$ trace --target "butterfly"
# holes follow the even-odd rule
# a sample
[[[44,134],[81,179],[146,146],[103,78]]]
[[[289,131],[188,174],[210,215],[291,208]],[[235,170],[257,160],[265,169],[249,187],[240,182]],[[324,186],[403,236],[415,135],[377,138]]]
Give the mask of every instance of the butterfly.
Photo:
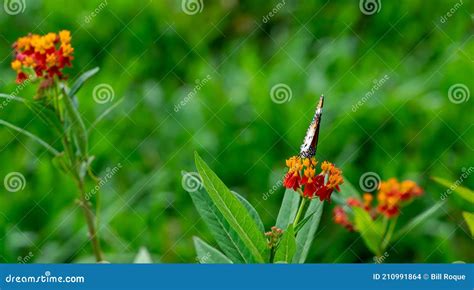
[[[310,158],[315,156],[316,152],[319,134],[320,122],[321,122],[322,110],[324,101],[324,97],[325,96],[321,95],[312,121],[306,133],[303,144],[301,145],[300,152],[300,156],[303,158]]]

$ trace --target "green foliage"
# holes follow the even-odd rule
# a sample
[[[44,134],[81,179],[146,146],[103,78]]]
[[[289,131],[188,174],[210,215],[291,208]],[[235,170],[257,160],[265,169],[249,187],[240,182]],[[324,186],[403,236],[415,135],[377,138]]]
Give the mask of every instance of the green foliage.
[[[287,229],[288,225],[292,223],[295,218],[300,200],[300,195],[296,192],[291,189],[286,189],[283,198],[277,218],[276,222],[276,226],[281,229]]]
[[[252,255],[254,261],[262,263],[266,261],[267,250],[266,249],[266,242],[263,233],[259,230],[257,225],[248,211],[230,191],[225,185],[200,157],[196,152],[195,157],[196,166],[203,181],[204,186],[213,202],[217,208],[235,232],[237,233]]]
[[[194,262],[195,254],[192,237],[198,235],[207,241],[215,241],[221,251],[229,257],[200,217],[188,194],[181,186],[181,170],[193,170],[193,150],[203,153],[227,186],[245,196],[258,211],[265,226],[273,225],[283,197],[281,186],[263,201],[262,194],[273,188],[284,166],[284,159],[296,153],[309,122],[318,96],[324,92],[326,99],[317,158],[333,161],[343,170],[345,179],[357,188],[361,173],[374,171],[384,178],[414,179],[429,193],[440,192],[440,187],[426,177],[440,176],[448,180],[457,180],[465,167],[474,165],[472,114],[473,90],[472,2],[466,1],[445,24],[438,20],[453,7],[454,1],[439,1],[434,6],[420,0],[384,1],[379,13],[369,16],[360,13],[357,1],[290,1],[267,23],[260,22],[273,8],[274,3],[255,1],[206,1],[202,13],[190,16],[182,12],[180,1],[136,1],[132,7],[128,1],[112,1],[86,24],[85,17],[97,8],[98,2],[90,0],[70,1],[65,6],[60,0],[28,1],[24,13],[12,16],[0,12],[1,38],[0,91],[32,101],[37,83],[32,83],[19,90],[10,66],[12,44],[18,37],[26,34],[71,29],[75,58],[65,74],[74,81],[85,71],[100,65],[101,71],[76,93],[86,127],[121,100],[122,104],[89,131],[89,145],[96,158],[93,164],[93,172],[101,178],[119,162],[124,167],[102,187],[102,218],[108,229],[102,234],[107,255],[126,254],[126,259],[109,261],[130,261],[143,244],[163,262]],[[50,164],[50,156],[42,146],[13,130],[2,128],[0,132],[0,183],[11,170],[21,172],[28,181],[23,191],[12,194],[0,186],[0,261],[13,263],[31,251],[34,255],[32,262],[63,262],[92,261],[89,251],[78,251],[87,242],[82,217],[71,213],[78,210],[69,202],[76,196],[73,181]],[[472,238],[456,226],[463,220],[459,208],[468,205],[449,201],[440,213],[396,241],[396,253],[390,251],[390,262],[449,263],[457,259],[473,263]],[[306,262],[372,262],[373,256],[355,234],[348,233],[330,221],[335,202],[325,205],[320,227]],[[51,132],[52,124],[47,125],[18,101],[0,103],[0,118],[29,131],[56,148],[61,146]],[[440,199],[427,194],[406,208],[397,223],[401,228],[426,209],[436,204]],[[99,105],[93,101],[93,87],[101,83],[111,84],[116,94],[113,102]],[[469,86],[471,98],[467,103],[455,104],[448,99],[448,89],[457,82]],[[290,102],[276,105],[268,93],[276,83],[286,83],[293,92]],[[177,113],[174,109],[193,89],[196,83],[208,75],[212,77]],[[386,74],[390,79],[366,98],[376,81]],[[462,185],[474,189],[474,178],[467,178]],[[363,106],[353,107],[364,98]]]
[[[319,199],[315,198],[310,203],[306,212],[305,217],[310,217],[301,229],[297,231],[296,240],[297,245],[295,254],[293,257],[293,263],[303,263],[305,262],[311,246],[314,240],[315,234],[319,226],[324,204]]]
[[[277,263],[291,263],[297,248],[295,236],[295,232],[293,227],[294,226],[290,224],[284,232],[278,245],[277,249],[275,253],[274,262]]]
[[[353,208],[355,220],[355,226],[360,233],[361,236],[368,248],[375,254],[379,256],[383,253],[380,252],[382,251],[381,246],[383,240],[385,229],[380,219],[374,221],[366,211],[357,207]]]
[[[208,244],[199,238],[197,237],[193,237],[194,243],[195,248],[197,253],[197,258],[200,264],[229,264],[233,262],[230,260],[223,254],[218,250]]]

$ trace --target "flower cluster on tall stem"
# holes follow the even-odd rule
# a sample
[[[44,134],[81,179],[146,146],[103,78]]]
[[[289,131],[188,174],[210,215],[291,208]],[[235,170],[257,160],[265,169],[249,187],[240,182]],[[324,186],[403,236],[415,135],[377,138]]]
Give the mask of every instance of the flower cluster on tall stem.
[[[96,260],[100,262],[104,260],[96,225],[97,221],[91,204],[86,195],[86,183],[87,177],[91,177],[94,181],[98,180],[91,172],[90,166],[93,159],[88,153],[88,134],[81,116],[77,109],[77,103],[73,102],[73,98],[82,84],[76,85],[74,91],[68,89],[63,70],[66,66],[71,66],[74,49],[71,44],[71,33],[65,29],[57,33],[48,33],[44,35],[30,34],[19,38],[13,45],[13,52],[14,58],[10,65],[17,74],[17,82],[21,83],[31,77],[41,80],[35,102],[42,107],[40,114],[48,125],[55,124],[50,128],[60,136],[63,152],[56,151],[52,146],[47,146],[55,155],[55,159],[61,168],[72,177],[79,191],[78,204],[82,209],[85,217],[90,239]],[[81,82],[85,81],[88,77],[99,70],[95,68],[87,77],[83,77]],[[53,113],[47,115],[43,112],[48,110]],[[16,128],[6,122],[2,122],[12,128]],[[41,140],[43,145],[47,144]]]

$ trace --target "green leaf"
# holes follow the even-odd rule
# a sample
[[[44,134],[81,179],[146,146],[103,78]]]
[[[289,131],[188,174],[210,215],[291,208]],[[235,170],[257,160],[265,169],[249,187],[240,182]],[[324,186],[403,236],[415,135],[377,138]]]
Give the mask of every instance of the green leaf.
[[[381,222],[372,220],[371,216],[363,209],[357,207],[353,207],[355,226],[360,233],[364,242],[369,249],[376,255],[380,255],[380,248],[382,241],[384,233],[384,228]]]
[[[304,217],[304,219],[300,221],[299,221],[294,230],[296,234],[309,220],[310,220],[315,213],[314,211],[313,213],[312,213],[308,216]]]
[[[251,254],[236,232],[231,228],[229,224],[214,204],[212,200],[204,190],[199,190],[189,193],[198,212],[210,230],[221,250],[235,263],[252,263],[254,260]]]
[[[253,219],[257,225],[259,229],[262,233],[265,231],[263,222],[262,221],[258,213],[254,207],[242,196],[240,195],[236,192],[232,191],[232,192],[242,204],[248,211],[250,215]]]
[[[88,136],[86,128],[84,123],[76,107],[75,107],[71,98],[72,95],[67,95],[63,89],[64,95],[62,99],[64,104],[65,111],[70,121],[70,125],[74,136],[74,140],[79,154],[82,160],[87,159],[88,151]]]
[[[80,76],[79,77],[73,84],[71,88],[68,93],[69,96],[74,96],[86,81],[93,76],[99,71],[99,68],[97,67],[87,71]]]
[[[396,240],[402,237],[420,225],[425,221],[440,213],[439,210],[446,202],[447,201],[439,201],[431,207],[420,214],[414,218],[394,235],[393,240]]]
[[[306,211],[305,216],[303,220],[310,216],[312,216],[299,230],[296,236],[296,240],[297,246],[296,252],[293,258],[293,263],[304,263],[307,257],[309,251],[314,239],[317,230],[319,226],[320,220],[322,214],[324,203],[317,198],[311,200],[309,205]]]
[[[89,127],[87,130],[88,134],[89,133],[97,126],[97,124],[101,121],[118,106],[122,103],[123,99],[124,98],[120,99],[116,102],[115,102],[109,107],[100,115],[94,121]]]
[[[471,232],[472,237],[474,237],[474,213],[466,212],[462,212],[463,216]]]
[[[139,251],[135,257],[133,263],[136,264],[149,264],[153,263],[151,256],[149,252],[146,247],[141,247],[139,250]]]
[[[8,122],[1,119],[0,120],[0,125],[4,125],[26,136],[30,138],[36,142],[41,145],[49,151],[55,156],[59,154],[60,153],[49,144],[37,136],[28,131],[18,127]]]
[[[286,189],[276,222],[276,227],[282,229],[286,229],[290,223],[292,224],[297,212],[300,200],[300,194],[296,192],[291,189]]]
[[[290,224],[286,230],[284,232],[279,243],[277,250],[276,250],[274,259],[275,263],[283,262],[290,263],[292,260],[296,250],[296,242],[294,229],[292,224]]]
[[[459,185],[460,181],[459,179],[455,182],[451,182],[445,179],[437,177],[432,177],[433,180],[438,183],[446,187],[450,190],[457,194],[458,196],[471,203],[472,204],[474,204],[474,191],[471,190],[465,187]]]
[[[197,237],[193,237],[195,247],[197,254],[197,259],[199,263],[204,264],[230,264],[233,262],[218,250],[208,244],[199,238]]]
[[[195,158],[196,166],[201,177],[204,185],[210,197],[218,209],[222,214],[229,224],[237,233],[251,253],[254,258],[255,262],[265,262],[265,258],[267,250],[267,244],[263,232],[261,232],[246,209],[218,177],[201,158],[196,151]]]

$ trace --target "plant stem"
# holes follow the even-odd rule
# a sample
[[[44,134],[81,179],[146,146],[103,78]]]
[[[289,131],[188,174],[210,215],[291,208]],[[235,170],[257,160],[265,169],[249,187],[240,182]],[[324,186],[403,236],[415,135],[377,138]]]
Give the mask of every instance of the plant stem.
[[[306,198],[303,197],[301,202],[296,216],[293,223],[293,228],[295,228],[299,221],[301,217],[304,210],[305,205],[306,201]]]
[[[394,232],[397,221],[397,217],[395,217],[390,223],[386,234],[384,239],[381,245],[381,251],[383,252],[386,248],[390,242],[392,236]]]
[[[86,221],[88,227],[89,235],[96,260],[98,262],[104,261],[104,257],[101,248],[100,243],[95,224],[95,219],[93,211],[90,203],[86,198],[86,194],[84,189],[84,185],[83,181],[79,181],[78,184],[80,191],[81,196],[78,202],[81,207],[82,207],[83,211]]]

